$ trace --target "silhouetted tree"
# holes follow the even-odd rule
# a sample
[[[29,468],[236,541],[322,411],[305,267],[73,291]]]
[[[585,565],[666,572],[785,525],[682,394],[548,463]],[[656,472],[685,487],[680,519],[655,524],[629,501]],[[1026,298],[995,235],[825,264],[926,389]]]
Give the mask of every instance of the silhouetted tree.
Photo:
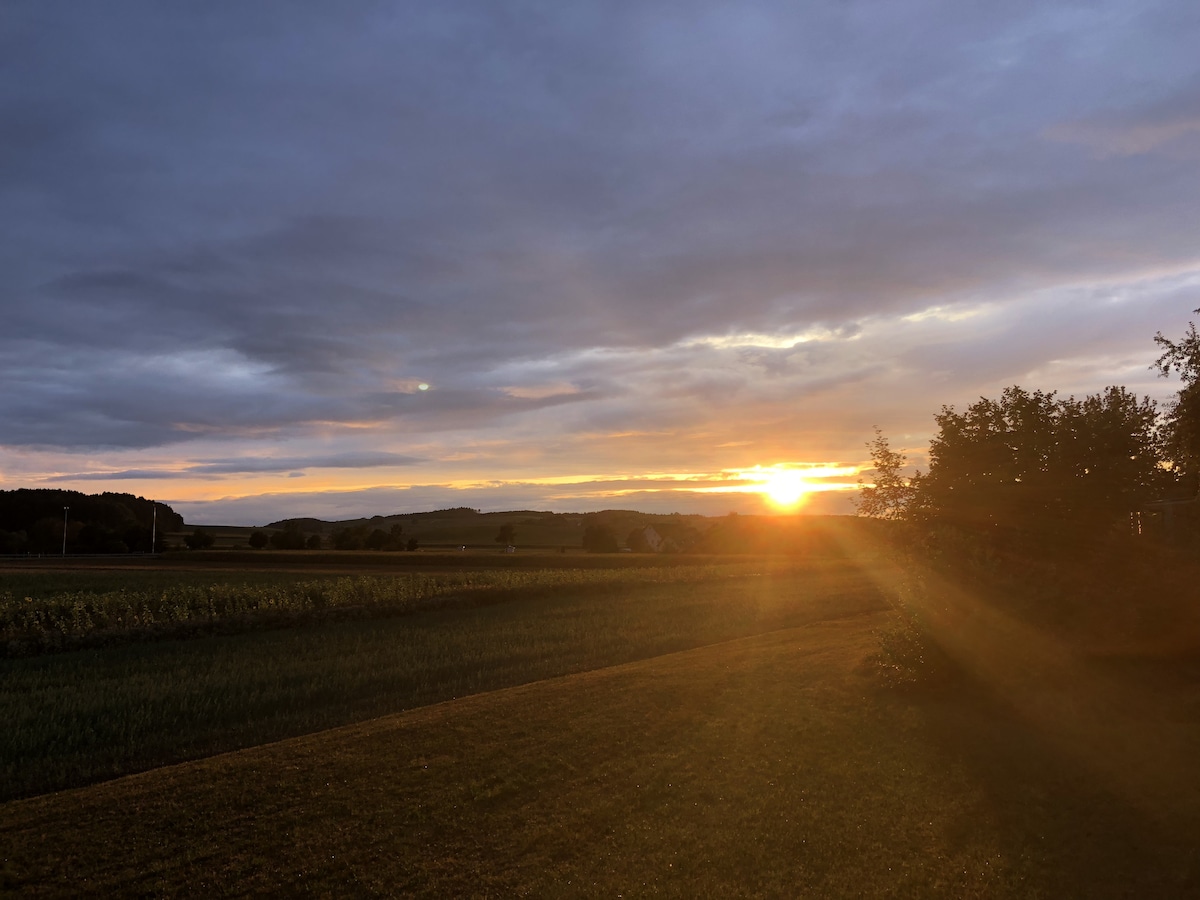
[[[305,543],[305,548],[309,550],[320,550],[322,547],[322,537],[318,534],[314,533],[308,537]]]
[[[126,546],[128,551],[135,552],[149,552],[151,548],[151,528],[137,524],[133,524],[123,529],[119,537],[122,543]]]
[[[248,545],[254,549],[263,549],[269,544],[269,536],[264,532],[260,530],[256,530],[251,533],[248,539]]]
[[[213,535],[202,528],[198,527],[184,538],[185,545],[191,550],[198,550],[207,549],[213,546],[215,539]]]
[[[588,525],[584,532],[582,540],[582,548],[589,552],[618,552],[619,546],[616,537],[611,528],[605,525]]]
[[[1153,366],[1165,377],[1175,373],[1182,379],[1183,385],[1167,412],[1164,425],[1164,434],[1166,455],[1180,475],[1185,478],[1190,491],[1194,493],[1200,480],[1200,337],[1193,322],[1189,322],[1188,329],[1178,342],[1169,340],[1159,332],[1155,337],[1155,341],[1163,351]]]
[[[511,524],[503,524],[495,538],[495,542],[507,546],[515,544],[515,527]]]
[[[630,532],[626,539],[626,545],[634,552],[644,553],[651,552],[651,548],[647,539],[644,527],[637,527]]]
[[[17,554],[27,552],[28,548],[28,540],[26,535],[23,531],[19,532],[13,532],[0,530],[0,554]]]
[[[888,440],[877,426],[875,430],[875,438],[866,445],[870,451],[874,469],[873,482],[869,487],[863,480],[859,481],[860,489],[855,504],[860,515],[886,519],[898,519],[904,516],[913,497],[915,489],[912,477],[904,475],[903,471],[907,465],[907,456],[890,448]]]
[[[112,553],[129,553],[129,545],[110,529],[94,522],[90,522],[83,525],[79,531],[74,544],[74,552],[79,553],[107,554]]]
[[[45,516],[35,521],[30,530],[30,541],[32,552],[43,553],[59,553],[63,544],[63,533],[64,519],[61,509],[57,516]],[[69,552],[74,552],[77,545],[77,537],[83,526],[78,520],[68,520],[67,525],[67,543]]]
[[[289,522],[281,531],[273,532],[268,539],[271,547],[278,550],[301,550],[305,548],[305,537],[298,523]]]
[[[62,552],[63,507],[69,506],[68,537],[68,552],[105,553],[150,550],[151,528],[157,515],[157,524],[160,529],[177,530],[183,528],[183,519],[166,505],[128,494],[108,493],[89,495],[78,492],[48,489],[19,489],[11,491],[0,491],[0,531],[25,535],[19,543],[9,538],[10,544],[19,545],[19,552]],[[163,547],[160,530],[159,549]]]
[[[1080,400],[1012,386],[997,400],[982,398],[961,413],[947,406],[935,417],[939,428],[929,447],[929,473],[895,481],[904,519],[932,525],[948,525],[1004,537],[1034,546],[1066,538],[1085,538],[1128,526],[1130,514],[1141,502],[1157,496],[1171,477],[1164,469],[1155,402],[1116,386]],[[899,461],[879,435],[872,450],[888,478],[897,473]],[[881,498],[878,492],[867,500],[879,505]],[[897,507],[882,505],[886,513]]]
[[[367,530],[365,526],[357,526],[335,530],[333,534],[333,545],[335,549],[351,551],[362,549],[367,535]]]
[[[402,550],[405,545],[403,528],[401,524],[397,522],[392,524],[389,530],[389,539],[385,549],[392,550]]]

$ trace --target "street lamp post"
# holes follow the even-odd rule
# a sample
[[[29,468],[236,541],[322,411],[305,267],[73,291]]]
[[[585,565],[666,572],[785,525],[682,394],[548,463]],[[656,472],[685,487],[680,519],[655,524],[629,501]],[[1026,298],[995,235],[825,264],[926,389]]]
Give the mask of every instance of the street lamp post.
[[[67,535],[67,530],[69,511],[69,506],[64,506],[64,526],[63,533],[62,554],[65,558],[66,553]]]

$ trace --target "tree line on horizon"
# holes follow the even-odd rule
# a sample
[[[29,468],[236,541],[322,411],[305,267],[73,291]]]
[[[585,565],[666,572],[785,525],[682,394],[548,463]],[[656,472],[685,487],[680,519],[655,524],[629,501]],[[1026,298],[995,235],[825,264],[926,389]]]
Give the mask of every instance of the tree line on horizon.
[[[860,515],[896,521],[927,538],[952,533],[983,538],[995,547],[1038,553],[1155,534],[1180,542],[1200,538],[1196,501],[1200,479],[1200,336],[1192,322],[1178,342],[1158,333],[1154,339],[1161,352],[1151,367],[1163,376],[1178,375],[1183,383],[1174,400],[1164,407],[1119,385],[1082,398],[1010,386],[997,399],[981,398],[961,411],[945,405],[935,417],[937,430],[928,448],[928,468],[909,475],[907,456],[893,448],[880,430],[868,444],[874,467],[874,483],[861,483],[857,504]]]
[[[166,532],[176,531],[184,527],[183,517],[166,504],[130,494],[108,492],[92,495],[70,490],[46,489],[17,489],[0,492],[0,554],[56,554],[64,552],[72,554],[100,554],[145,553],[166,548]]]
[[[673,554],[767,554],[843,556],[879,523],[850,516],[810,516],[774,517],[731,514],[719,517],[643,514],[632,511],[611,510],[592,513],[537,513],[537,520],[564,518],[580,529],[572,538],[559,531],[550,542],[544,529],[539,535],[533,518],[525,519],[529,532],[518,523],[504,521],[490,537],[464,532],[453,541],[444,529],[433,533],[438,537],[433,546],[469,545],[476,550],[486,546],[535,548],[544,551],[572,549],[601,554],[622,552]],[[375,551],[380,552],[414,551],[425,546],[416,534],[424,533],[418,520],[430,514],[407,514],[408,525],[382,517],[346,523],[330,523],[312,519],[286,520],[248,532],[246,546],[255,550]],[[199,526],[183,538],[188,549],[206,549],[214,546],[216,533]]]

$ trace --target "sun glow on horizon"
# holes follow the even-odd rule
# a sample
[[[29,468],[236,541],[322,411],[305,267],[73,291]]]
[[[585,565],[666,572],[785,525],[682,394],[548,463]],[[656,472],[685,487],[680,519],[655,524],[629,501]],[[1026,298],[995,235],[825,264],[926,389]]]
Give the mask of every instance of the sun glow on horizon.
[[[770,476],[762,485],[761,491],[773,506],[785,509],[795,508],[808,498],[813,489],[811,483],[806,480],[801,472],[793,470],[784,470]]]
[[[758,465],[748,469],[726,470],[735,483],[713,488],[701,488],[702,491],[721,492],[759,493],[773,506],[782,510],[793,510],[802,506],[812,493],[850,489],[858,486],[838,481],[825,480],[857,475],[859,471],[857,467],[822,464],[792,465],[786,464],[775,464],[771,466]]]
[[[282,517],[311,506],[317,516],[351,516],[357,507],[367,511],[465,506],[498,509],[644,508],[648,511],[693,511],[708,516],[735,509],[741,512],[788,514],[839,508],[833,494],[820,500],[817,496],[858,487],[850,483],[860,469],[832,463],[792,461],[700,471],[585,470],[560,474],[527,474],[522,477],[494,478],[474,461],[461,465],[431,466],[399,465],[332,466],[324,456],[306,466],[303,456],[276,460],[278,468],[264,466],[269,457],[246,457],[246,469],[239,470],[234,460],[212,458],[133,460],[137,467],[107,470],[93,467],[74,475],[64,468],[45,486],[93,492],[97,482],[158,499],[176,507],[194,507],[185,515],[212,517],[223,504],[240,516],[253,507],[256,523]],[[277,512],[256,512],[275,505]]]

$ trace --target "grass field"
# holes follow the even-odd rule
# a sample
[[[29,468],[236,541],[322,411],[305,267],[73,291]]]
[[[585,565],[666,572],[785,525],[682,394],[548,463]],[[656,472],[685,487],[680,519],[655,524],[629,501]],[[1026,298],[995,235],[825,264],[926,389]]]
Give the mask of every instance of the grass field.
[[[38,657],[0,660],[0,720],[13,724],[0,732],[0,799],[57,789],[169,763],[288,737],[467,694],[620,663],[833,615],[879,608],[884,602],[868,573],[851,564],[835,563],[762,574],[718,575],[700,565],[665,573],[657,569],[559,571],[556,583],[539,570],[496,574],[517,579],[519,590],[508,589],[498,604],[422,612],[408,616],[340,622],[316,622],[284,630],[134,644]],[[404,588],[406,583],[377,576],[368,582]]]
[[[973,683],[922,696],[878,691],[867,662],[886,614],[863,614],[452,701],[340,729],[0,807],[0,836],[8,888],[32,895],[67,896],[84,892],[143,895],[282,893],[439,896],[1182,897],[1200,890],[1193,780],[1177,798],[1134,798],[1062,752],[1050,735]]]
[[[899,691],[879,679],[879,635],[894,629],[895,613],[878,608],[892,585],[887,570],[841,569],[622,589],[598,599],[593,591],[387,620],[8,661],[58,671],[61,691],[93,681],[98,668],[65,672],[65,662],[114,654],[119,682],[151,694],[174,666],[182,685],[258,657],[275,680],[248,681],[246,699],[276,697],[278,711],[336,709],[351,697],[368,698],[346,721],[396,712],[280,741],[250,733],[244,749],[72,790],[0,804],[0,888],[28,896],[254,894],[473,896],[1200,897],[1200,656],[1093,653],[1031,629],[975,596],[940,588],[926,618],[956,666],[956,678]],[[371,684],[389,645],[416,668]],[[215,717],[215,733],[228,733],[232,722],[270,719],[252,706]],[[197,696],[219,696],[253,673],[199,687]],[[157,727],[167,736],[203,712],[185,705],[185,712]],[[459,664],[440,667],[415,655],[418,637],[441,659]],[[163,653],[130,663],[132,650]],[[47,708],[65,704],[46,693]]]

